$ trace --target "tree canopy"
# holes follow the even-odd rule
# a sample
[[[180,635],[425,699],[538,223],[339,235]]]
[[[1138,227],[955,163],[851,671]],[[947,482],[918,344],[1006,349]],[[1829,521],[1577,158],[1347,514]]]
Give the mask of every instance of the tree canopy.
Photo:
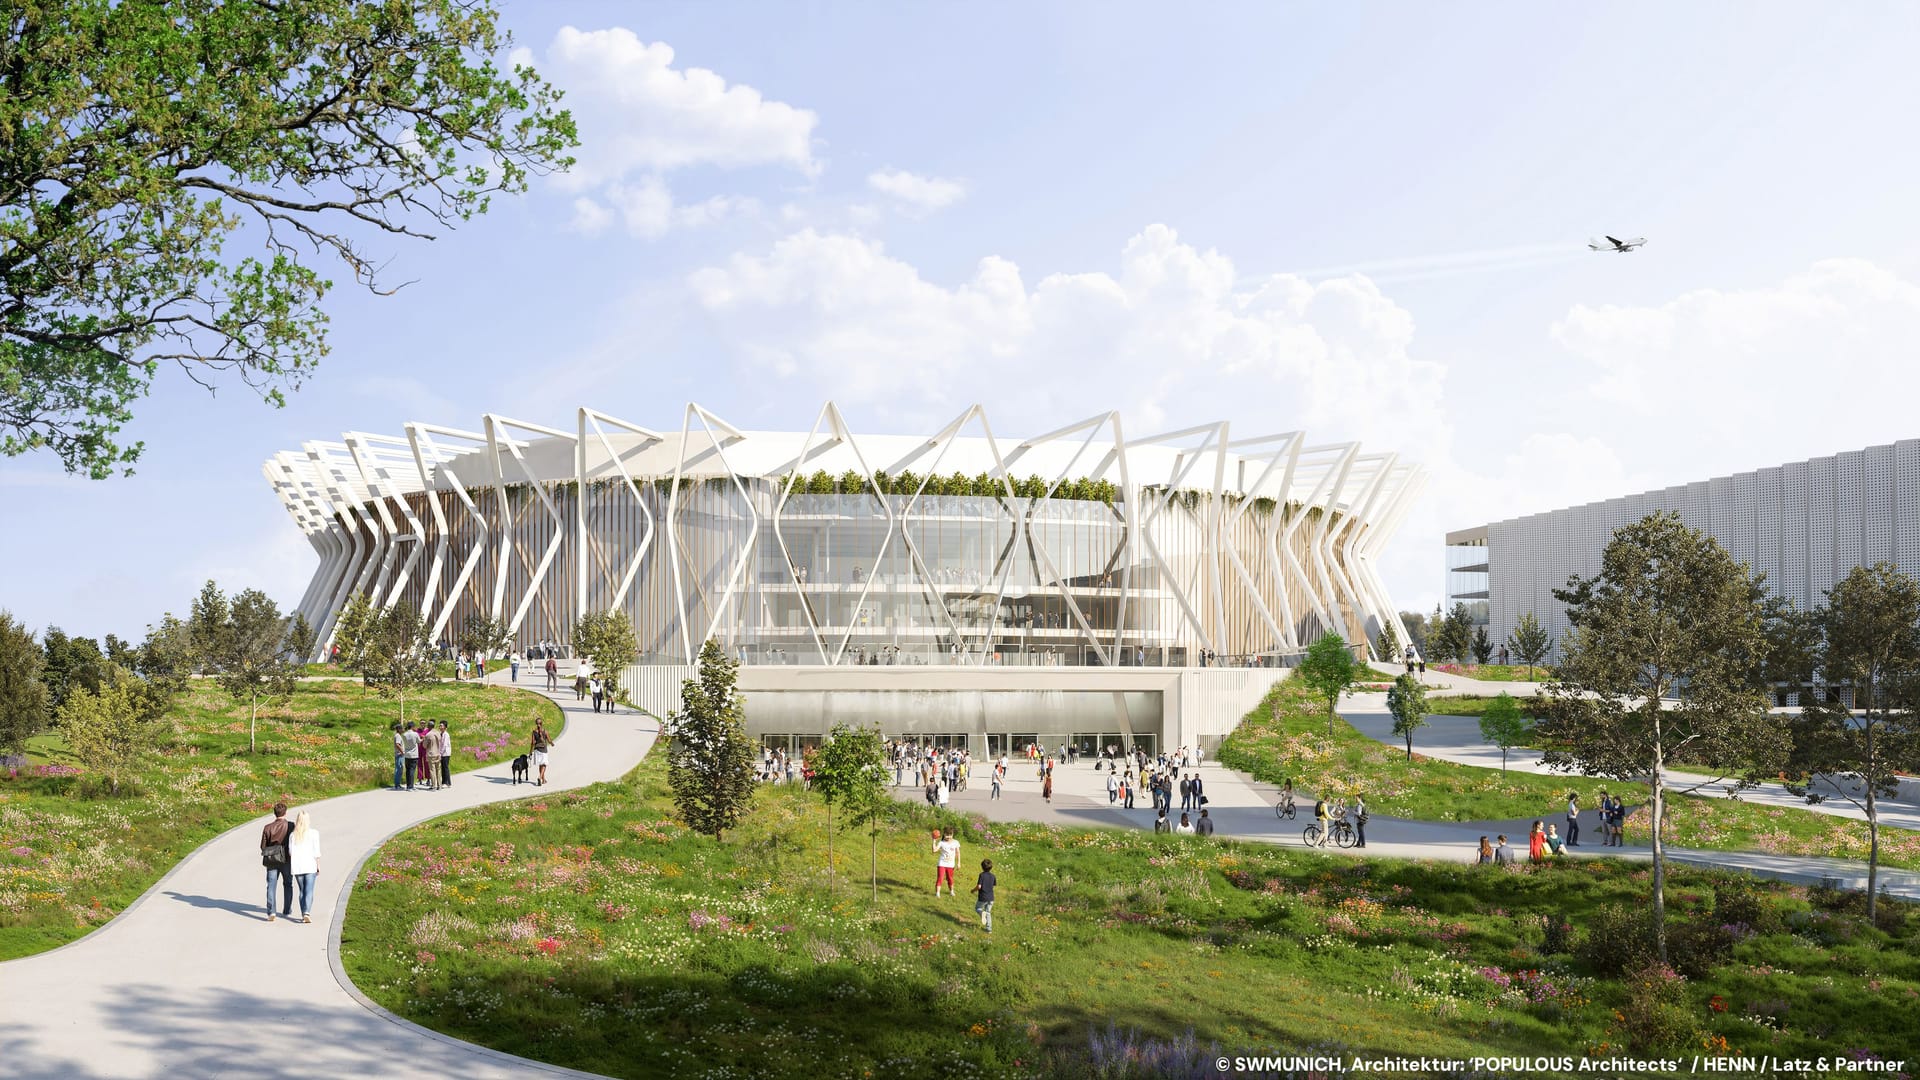
[[[0,751],[23,753],[28,739],[44,730],[51,716],[48,689],[41,677],[45,662],[44,655],[32,632],[14,619],[10,612],[0,608]]]
[[[1358,679],[1360,668],[1351,650],[1338,634],[1328,632],[1315,641],[1308,649],[1296,672],[1296,676],[1318,695],[1327,701],[1329,732],[1331,736],[1334,712],[1339,696]]]
[[[226,693],[248,706],[249,752],[256,751],[257,708],[260,698],[285,699],[292,694],[306,656],[312,651],[312,631],[301,614],[286,618],[273,600],[257,589],[246,589],[227,601],[213,581],[208,582],[194,605],[193,629],[201,663]]]
[[[623,609],[584,614],[573,628],[571,642],[575,655],[589,659],[610,700],[625,700],[619,681],[625,667],[635,662],[639,646],[630,617]]]
[[[1553,637],[1540,623],[1534,613],[1529,611],[1520,616],[1508,640],[1512,655],[1528,667],[1528,677],[1531,682],[1534,666],[1542,662],[1553,648]]]
[[[694,831],[718,840],[746,814],[754,798],[753,747],[745,731],[743,700],[735,687],[737,667],[716,641],[709,639],[701,649],[697,678],[683,681],[682,695],[683,711],[670,722],[669,783],[680,815]]]
[[[1653,865],[1652,895],[1656,946],[1665,961],[1664,892],[1666,861],[1663,831],[1668,763],[1683,753],[1692,761],[1740,775],[1743,786],[1776,773],[1788,738],[1783,718],[1770,715],[1762,681],[1767,650],[1760,581],[1711,538],[1684,525],[1676,515],[1661,512],[1619,529],[1602,553],[1599,576],[1572,580],[1554,595],[1565,604],[1572,629],[1563,644],[1558,680],[1548,686],[1550,713],[1536,728],[1548,747],[1544,757],[1549,765],[1649,783]]]
[[[1487,704],[1479,720],[1479,728],[1484,739],[1502,749],[1502,772],[1506,771],[1508,754],[1511,748],[1524,742],[1532,730],[1532,723],[1523,713],[1518,702],[1509,694],[1503,691]]]
[[[1390,714],[1393,718],[1392,733],[1403,738],[1405,742],[1407,761],[1411,761],[1412,745],[1415,731],[1427,725],[1425,687],[1413,676],[1402,674],[1396,678],[1388,692],[1387,703]]]
[[[511,45],[492,0],[172,0],[166,4],[109,0],[23,0],[0,15],[0,456],[48,449],[70,470],[101,479],[136,462],[143,446],[120,435],[164,363],[211,390],[223,378],[237,380],[277,407],[327,353],[324,265],[344,266],[358,284],[383,293],[381,243],[431,235],[485,211],[493,194],[524,191],[529,176],[570,165],[577,132],[556,91],[528,67],[502,71],[496,61]]]

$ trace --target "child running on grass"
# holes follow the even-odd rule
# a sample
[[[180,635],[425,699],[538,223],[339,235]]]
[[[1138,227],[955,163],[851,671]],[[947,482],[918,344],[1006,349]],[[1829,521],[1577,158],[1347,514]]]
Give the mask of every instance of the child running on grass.
[[[956,894],[955,876],[960,845],[951,830],[947,830],[942,838],[935,839],[934,850],[937,856],[935,896],[939,896],[942,883],[946,886],[950,897]]]
[[[997,879],[992,872],[993,864],[992,859],[984,859],[981,864],[981,870],[976,884],[971,891],[977,895],[976,910],[980,918],[983,929],[990,934],[992,930],[992,909]]]

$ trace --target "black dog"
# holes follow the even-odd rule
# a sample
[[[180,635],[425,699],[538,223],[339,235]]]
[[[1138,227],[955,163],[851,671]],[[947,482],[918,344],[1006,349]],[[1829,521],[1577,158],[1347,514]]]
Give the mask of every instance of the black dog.
[[[521,754],[512,761],[512,783],[517,784],[527,781],[529,768],[529,759],[527,754]]]

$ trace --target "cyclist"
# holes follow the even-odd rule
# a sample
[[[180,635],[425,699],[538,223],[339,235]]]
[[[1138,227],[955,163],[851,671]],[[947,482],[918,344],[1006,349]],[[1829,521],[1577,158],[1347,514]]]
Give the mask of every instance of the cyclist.
[[[1290,820],[1295,817],[1295,797],[1290,779],[1285,782],[1278,805],[1280,816]]]

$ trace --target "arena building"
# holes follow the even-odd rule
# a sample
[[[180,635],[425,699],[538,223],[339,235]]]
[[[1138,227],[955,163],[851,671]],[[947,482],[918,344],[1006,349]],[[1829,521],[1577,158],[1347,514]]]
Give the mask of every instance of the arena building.
[[[660,708],[671,708],[679,679],[709,637],[742,662],[751,725],[769,735],[814,736],[825,730],[828,694],[836,719],[873,718],[891,730],[982,740],[1124,735],[1127,742],[1187,743],[1240,716],[1239,701],[1328,629],[1364,650],[1396,611],[1373,565],[1424,476],[1391,453],[1363,453],[1357,444],[1309,445],[1300,432],[1233,439],[1226,421],[1130,440],[1112,412],[1017,442],[998,437],[978,405],[930,436],[856,435],[830,402],[808,432],[745,432],[690,403],[678,431],[656,431],[582,407],[568,431],[487,414],[476,431],[409,422],[400,436],[356,433],[275,455],[264,471],[321,560],[300,606],[327,651],[336,613],[355,592],[388,606],[406,600],[427,614],[435,641],[454,638],[468,613],[506,618],[522,651],[543,640],[562,644],[581,613],[626,609],[643,643],[626,685]],[[1212,684],[1243,686],[1215,703]]]

